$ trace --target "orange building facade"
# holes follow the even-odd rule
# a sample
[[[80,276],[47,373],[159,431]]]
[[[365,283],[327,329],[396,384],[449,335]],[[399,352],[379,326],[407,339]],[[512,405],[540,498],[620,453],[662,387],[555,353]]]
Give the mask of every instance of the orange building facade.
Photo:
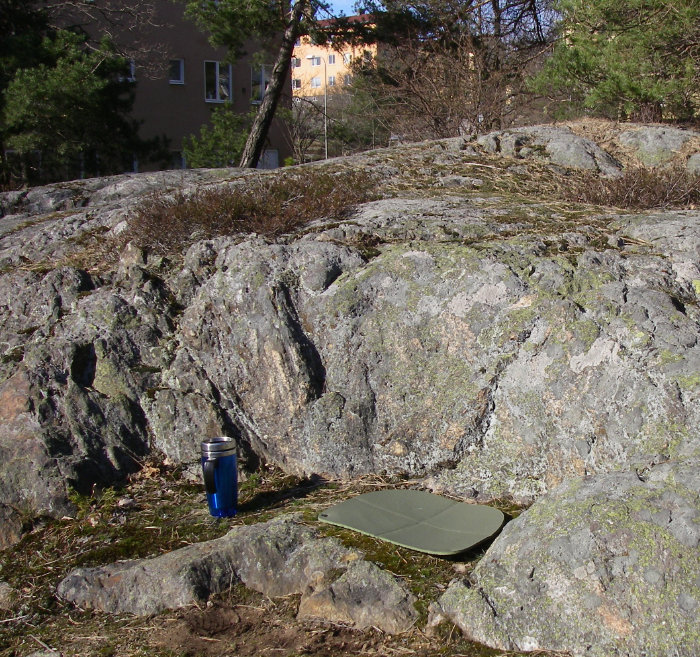
[[[370,45],[357,46],[345,44],[336,45],[332,44],[324,45],[316,44],[307,36],[300,39],[295,46],[291,66],[292,96],[306,98],[341,92],[352,84],[352,65],[359,60],[369,61],[376,53],[376,46]],[[370,15],[359,15],[347,18],[352,22],[369,22]]]

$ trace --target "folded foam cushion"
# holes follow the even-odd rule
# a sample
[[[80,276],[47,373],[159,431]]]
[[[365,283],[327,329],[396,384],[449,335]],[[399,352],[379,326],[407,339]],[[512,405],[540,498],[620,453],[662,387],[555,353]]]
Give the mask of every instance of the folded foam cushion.
[[[444,556],[455,555],[468,549],[495,535],[503,525],[505,515],[497,509],[488,506],[464,503],[422,491],[397,489],[371,492],[352,498],[327,509],[318,516],[321,521],[347,528],[405,547],[427,553]]]

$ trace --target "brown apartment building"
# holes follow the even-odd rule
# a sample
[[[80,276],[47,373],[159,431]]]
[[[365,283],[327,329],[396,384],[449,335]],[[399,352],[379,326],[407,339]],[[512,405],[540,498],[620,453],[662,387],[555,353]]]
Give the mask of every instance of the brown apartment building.
[[[177,168],[186,166],[181,150],[183,137],[193,134],[198,134],[202,125],[209,122],[213,110],[226,102],[231,102],[235,111],[245,115],[260,101],[265,88],[265,73],[262,67],[253,65],[253,52],[232,64],[225,63],[226,49],[211,47],[207,38],[194,23],[184,17],[184,5],[168,0],[155,0],[156,15],[145,37],[153,43],[153,60],[146,66],[133,63],[130,71],[136,84],[133,117],[141,123],[140,133],[143,138],[163,136],[169,140],[169,148],[172,154],[172,167]],[[261,159],[261,168],[274,168],[291,155],[291,147],[284,127],[275,121],[270,131],[267,147]],[[146,168],[141,164],[135,163],[135,168]]]

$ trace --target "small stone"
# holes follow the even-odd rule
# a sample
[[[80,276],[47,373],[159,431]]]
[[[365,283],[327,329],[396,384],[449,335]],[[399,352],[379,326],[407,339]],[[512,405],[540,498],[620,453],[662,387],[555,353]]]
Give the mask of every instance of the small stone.
[[[0,580],[0,609],[8,611],[12,609],[14,605],[16,597],[16,591],[6,582]]]
[[[690,156],[686,164],[686,167],[689,173],[693,175],[700,175],[700,153],[695,153]]]
[[[349,566],[345,572],[328,586],[304,595],[299,604],[298,618],[322,618],[333,622],[348,623],[359,629],[374,627],[391,634],[405,632],[413,626],[417,619],[417,614],[414,604],[416,599],[406,588],[387,572],[381,570],[374,564],[364,561],[356,561]]]
[[[145,266],[146,262],[146,258],[144,250],[131,242],[129,242],[120,255],[120,261],[122,265],[127,266],[134,265],[141,266]]]
[[[484,184],[482,179],[456,175],[450,175],[440,179],[438,185],[445,188],[466,187],[473,189],[479,188]]]

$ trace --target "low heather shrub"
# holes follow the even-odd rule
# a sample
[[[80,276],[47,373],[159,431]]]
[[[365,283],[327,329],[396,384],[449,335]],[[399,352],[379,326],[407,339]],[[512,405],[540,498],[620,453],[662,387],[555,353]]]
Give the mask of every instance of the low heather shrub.
[[[628,169],[618,178],[604,178],[593,174],[585,176],[569,187],[565,194],[567,199],[578,202],[640,210],[658,208],[692,208],[700,204],[700,176],[691,173],[682,167],[656,169],[639,167]]]
[[[238,185],[198,190],[191,194],[179,193],[174,195],[156,194],[137,207],[129,219],[129,238],[137,244],[160,253],[170,253],[183,250],[196,240],[243,233],[255,233],[274,238],[295,231],[315,220],[323,218],[336,219],[345,215],[356,205],[376,198],[376,181],[371,174],[361,171],[334,173],[307,169],[296,173],[254,175],[241,181]]]

